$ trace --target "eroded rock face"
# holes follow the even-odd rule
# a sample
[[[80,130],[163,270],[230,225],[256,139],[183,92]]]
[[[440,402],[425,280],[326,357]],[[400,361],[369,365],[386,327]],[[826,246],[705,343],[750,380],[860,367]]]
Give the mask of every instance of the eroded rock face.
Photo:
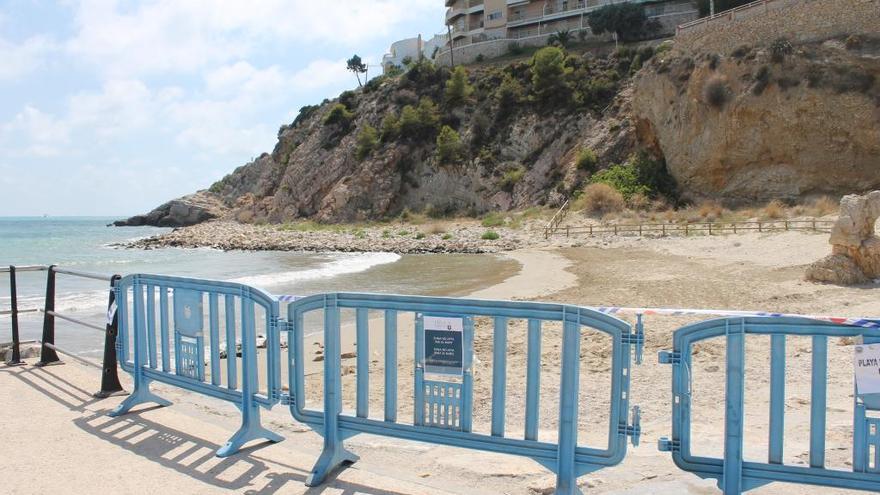
[[[832,254],[808,266],[806,276],[807,280],[845,285],[865,283],[872,279],[880,278],[880,240],[875,233],[875,225],[880,213],[880,191],[873,191],[865,195],[847,195],[842,198],[838,220],[833,227],[829,242],[832,244]]]
[[[657,56],[635,79],[633,105],[640,140],[644,145],[660,147],[685,199],[700,201],[704,199],[720,200],[729,204],[744,204],[781,199],[796,201],[821,195],[837,196],[880,188],[880,106],[880,47],[869,53],[848,50],[840,43],[798,45],[782,62],[774,62],[766,46],[751,47],[743,57],[710,53],[685,53],[675,50]]]
[[[202,191],[167,202],[144,215],[137,215],[127,219],[113,222],[113,226],[140,226],[179,227],[193,225],[223,216],[228,210],[224,205],[220,198],[213,194],[205,191]]]

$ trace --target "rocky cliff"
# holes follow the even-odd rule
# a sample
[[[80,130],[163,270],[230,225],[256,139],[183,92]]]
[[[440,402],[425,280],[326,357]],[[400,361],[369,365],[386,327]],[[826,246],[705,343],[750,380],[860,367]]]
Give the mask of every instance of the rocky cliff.
[[[470,214],[540,205],[557,205],[579,188],[595,169],[623,161],[638,148],[629,116],[629,86],[632,74],[653,51],[624,50],[620,54],[569,53],[562,73],[558,74],[558,90],[537,96],[529,60],[469,68],[464,99],[452,102],[446,88],[452,75],[448,69],[422,64],[402,75],[375,79],[364,88],[343,93],[339,98],[303,108],[295,121],[280,128],[275,149],[236,170],[199,195],[215,198],[225,206],[221,216],[244,222],[279,222],[306,217],[332,222],[387,218],[408,210],[436,214]],[[438,148],[437,137],[446,126],[454,132],[453,152],[444,157]],[[579,152],[587,147],[593,151],[597,160],[587,169],[574,165]],[[155,218],[170,218],[160,212],[134,218],[135,223],[146,223]],[[368,132],[376,132],[372,145],[364,146]]]
[[[640,140],[662,153],[684,199],[695,200],[710,198],[738,204],[780,199],[793,200],[824,194],[835,196],[868,191],[880,186],[880,37],[843,34],[829,39],[801,42],[781,38],[764,44],[740,45],[727,54],[677,48],[656,58],[638,74],[634,83],[633,111]]]

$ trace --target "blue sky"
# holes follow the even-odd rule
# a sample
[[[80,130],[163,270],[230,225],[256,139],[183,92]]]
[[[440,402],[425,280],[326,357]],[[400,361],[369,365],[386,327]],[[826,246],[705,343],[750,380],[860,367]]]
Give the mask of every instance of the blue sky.
[[[353,74],[345,71],[345,60],[355,52],[376,65],[392,41],[421,34],[428,37],[443,30],[443,0],[161,0],[145,2],[106,0],[0,0],[0,216],[37,215],[96,215],[123,216],[144,212],[167,200],[205,187],[274,145],[279,126],[292,120],[303,105],[315,103],[358,85]],[[381,70],[371,66],[371,75]]]

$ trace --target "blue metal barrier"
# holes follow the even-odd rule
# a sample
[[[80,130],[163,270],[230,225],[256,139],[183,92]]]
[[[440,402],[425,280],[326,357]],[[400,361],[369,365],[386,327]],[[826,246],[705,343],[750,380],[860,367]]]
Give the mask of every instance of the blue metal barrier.
[[[674,350],[660,352],[660,363],[673,365],[672,437],[660,439],[660,451],[670,451],[677,467],[705,478],[715,478],[725,495],[735,495],[775,481],[817,485],[839,488],[880,491],[880,435],[877,428],[880,420],[866,416],[868,411],[880,412],[880,394],[862,395],[855,394],[853,466],[852,472],[825,468],[825,450],[827,391],[827,343],[829,337],[863,337],[865,343],[880,342],[880,329],[862,328],[802,318],[784,317],[738,317],[705,321],[681,328],[674,333]],[[699,457],[692,454],[691,415],[692,352],[694,343],[717,337],[726,337],[726,381],[724,458]],[[786,340],[788,336],[812,337],[810,447],[808,467],[783,464],[786,354]],[[747,335],[763,335],[771,337],[771,361],[768,463],[743,461],[745,380],[745,343]]]
[[[170,402],[152,393],[149,388],[150,382],[157,381],[233,403],[241,410],[242,426],[216,454],[221,457],[235,454],[247,441],[263,438],[276,442],[283,438],[261,426],[259,407],[269,408],[279,401],[280,393],[280,355],[278,301],[263,291],[239,284],[163,276],[137,274],[124,277],[117,286],[119,335],[117,345],[120,366],[134,377],[134,391],[109,415],[116,416],[127,413],[135,405],[151,402],[167,406]],[[267,338],[266,377],[266,393],[260,393],[257,341],[257,323],[264,327]],[[225,339],[226,349],[226,369],[221,369],[221,348]],[[257,321],[257,306],[265,315],[262,322]],[[241,359],[237,357],[237,341],[240,337]]]
[[[290,353],[290,396],[285,397],[294,419],[306,424],[324,437],[324,449],[306,483],[310,487],[321,483],[331,470],[343,463],[354,462],[357,458],[343,447],[343,440],[360,433],[365,433],[530,457],[557,474],[557,494],[578,493],[576,477],[620,462],[625,455],[627,436],[637,445],[640,432],[638,407],[633,407],[633,421],[629,422],[629,389],[633,348],[639,363],[643,334],[640,321],[635,332],[626,322],[590,309],[556,304],[490,301],[450,298],[341,293],[310,296],[288,305]],[[578,445],[579,374],[582,327],[588,327],[606,334],[613,341],[609,419],[607,445],[596,447]],[[542,322],[562,322],[562,365],[560,375],[558,439],[556,443],[538,441]],[[505,433],[505,400],[508,319],[528,320],[527,376],[524,438],[511,438]],[[491,407],[491,436],[472,432],[474,317],[494,318]],[[399,313],[413,313],[415,322],[414,417],[411,425],[397,420],[397,337]],[[323,411],[305,408],[304,361],[304,315],[314,311],[323,312],[324,355],[323,370],[324,384]],[[383,419],[369,418],[369,311],[380,312],[384,315],[385,375]],[[354,309],[357,344],[356,409],[353,415],[342,412],[340,342],[341,338],[340,309]],[[427,337],[450,346],[440,360],[426,354],[426,322],[449,321],[449,335]],[[458,367],[461,372],[448,379],[427,379],[426,374]],[[452,328],[458,320],[462,328]]]

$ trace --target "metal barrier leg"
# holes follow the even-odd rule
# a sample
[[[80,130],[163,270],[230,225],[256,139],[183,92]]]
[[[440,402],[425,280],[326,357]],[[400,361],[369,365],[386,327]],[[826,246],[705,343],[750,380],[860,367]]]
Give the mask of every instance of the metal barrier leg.
[[[16,274],[14,265],[9,267],[10,281],[10,290],[12,337],[12,356],[10,360],[6,362],[6,366],[17,366],[26,364],[21,360],[20,347],[18,314],[17,297]]]
[[[227,457],[235,454],[248,442],[253,440],[264,439],[274,443],[282,441],[284,437],[261,426],[259,405],[252,404],[242,410],[242,424],[239,430],[231,437],[227,443],[216,452],[216,457]]]
[[[344,449],[342,435],[338,423],[338,417],[341,411],[340,350],[340,341],[339,310],[334,301],[329,301],[325,307],[325,350],[324,373],[325,378],[324,389],[324,423],[323,427],[324,445],[323,450],[311,473],[305,482],[306,486],[316,486],[322,483],[328,474],[337,467],[345,463],[352,463],[357,461],[358,457],[352,453]]]
[[[171,402],[152,393],[149,389],[150,380],[143,375],[143,368],[146,362],[146,331],[144,319],[144,298],[143,287],[135,284],[133,292],[135,310],[134,315],[134,367],[133,371],[134,387],[132,394],[107,415],[111,417],[117,417],[130,411],[134,406],[145,403],[152,402],[162,406],[170,406]]]
[[[254,305],[252,301],[242,301],[242,367],[243,371],[242,382],[242,402],[239,406],[242,413],[242,426],[216,454],[219,457],[227,457],[236,453],[247,442],[259,439],[265,439],[271,442],[281,442],[283,437],[261,426],[259,405],[252,398],[258,387],[257,380],[257,364],[255,327],[254,316]]]
[[[101,386],[101,390],[92,395],[97,398],[105,398],[126,393],[121,385],[118,376],[118,368],[117,361],[116,344],[118,332],[118,312],[116,308],[116,301],[115,286],[121,277],[115,274],[111,279],[111,283],[108,306],[108,323],[106,329],[103,359],[103,369]]]
[[[39,362],[35,366],[45,366],[55,364],[63,364],[54,349],[46,345],[47,343],[54,345],[55,327],[55,319],[53,313],[55,309],[55,265],[50,265],[48,270],[44,311],[44,320],[42,338],[41,356]]]

